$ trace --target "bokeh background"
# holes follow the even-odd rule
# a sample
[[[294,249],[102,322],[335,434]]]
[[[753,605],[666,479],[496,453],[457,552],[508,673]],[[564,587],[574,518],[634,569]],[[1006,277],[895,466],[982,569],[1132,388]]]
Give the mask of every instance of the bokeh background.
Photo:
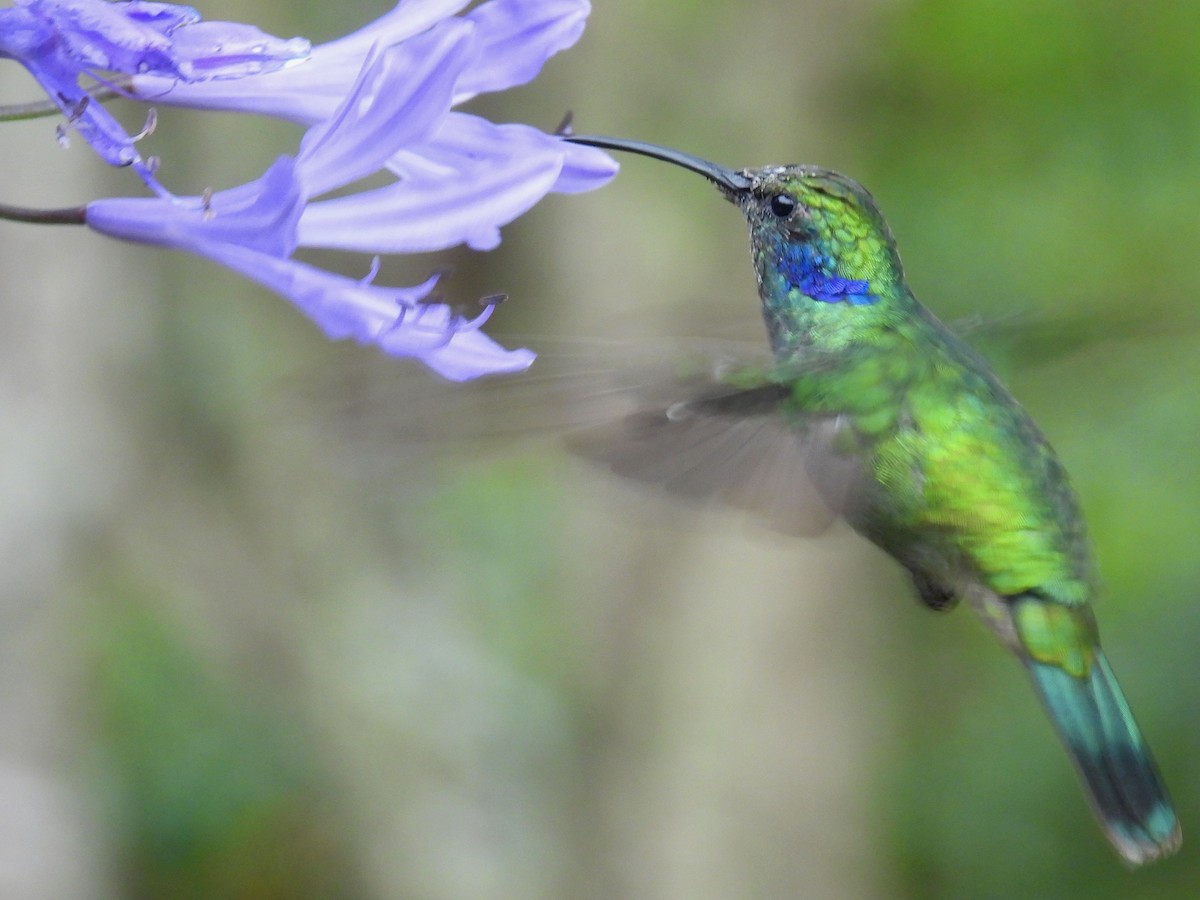
[[[657,141],[740,166],[807,160],[849,172],[871,188],[896,231],[915,292],[943,318],[1016,323],[989,352],[1063,456],[1084,501],[1107,586],[1098,611],[1107,650],[1158,757],[1185,826],[1180,856],[1134,874],[1123,869],[1093,824],[1073,774],[1020,671],[965,610],[941,617],[920,609],[895,565],[842,527],[813,542],[785,540],[736,514],[683,508],[609,479],[545,440],[458,439],[436,453],[362,434],[375,421],[399,435],[429,376],[397,361],[395,399],[376,381],[366,415],[344,416],[337,396],[371,351],[329,344],[288,304],[210,264],[69,230],[3,224],[0,349],[0,893],[6,897],[731,898],[1196,897],[1200,878],[1200,693],[1197,525],[1200,352],[1200,23],[1190,2],[923,0],[603,0],[578,47],[550,61],[537,83],[472,105],[491,117],[552,127],[569,107],[581,129]],[[408,284],[449,263],[454,296],[511,293],[492,330],[633,340],[759,326],[742,222],[699,178],[641,159],[625,159],[622,176],[598,194],[550,198],[508,228],[498,251],[387,261],[381,280]],[[242,183],[295,144],[296,128],[164,109],[152,144],[167,184],[183,194]],[[138,190],[129,173],[107,171],[80,142],[61,152],[50,120],[3,127],[4,201],[49,207]],[[386,11],[388,0],[207,0],[201,12],[326,41]],[[34,85],[12,64],[0,69],[4,102],[33,99]],[[472,414],[448,402],[445,417],[473,432]],[[352,274],[364,263],[320,257]]]

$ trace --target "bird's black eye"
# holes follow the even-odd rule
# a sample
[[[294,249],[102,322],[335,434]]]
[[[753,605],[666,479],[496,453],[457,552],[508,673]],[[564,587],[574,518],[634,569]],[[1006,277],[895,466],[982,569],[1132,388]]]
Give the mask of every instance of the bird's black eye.
[[[778,193],[771,197],[770,202],[770,207],[772,214],[781,219],[786,218],[795,211],[797,204],[796,200],[790,195],[786,193]]]

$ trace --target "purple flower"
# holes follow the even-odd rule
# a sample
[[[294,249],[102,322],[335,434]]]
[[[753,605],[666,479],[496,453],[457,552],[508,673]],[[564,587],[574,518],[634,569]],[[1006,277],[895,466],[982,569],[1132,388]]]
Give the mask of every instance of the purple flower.
[[[134,147],[134,138],[78,84],[82,74],[106,84],[105,72],[121,75],[152,74],[179,83],[197,83],[211,79],[232,79],[274,70],[307,57],[311,46],[304,39],[280,40],[247,25],[221,22],[201,23],[198,13],[191,8],[151,2],[110,3],[105,0],[15,0],[14,7],[0,10],[0,56],[17,60],[30,71],[86,141],[111,165],[133,166],[150,188],[162,193],[150,170]]]
[[[450,20],[469,0],[401,0],[392,11],[349,35],[313,48],[307,63],[260,74],[235,84],[204,82],[182,83],[165,72],[147,71],[132,79],[132,93],[140,99],[170,105],[249,112],[310,124],[329,118],[357,78],[363,61],[372,48],[402,47],[413,37]],[[455,21],[469,24],[476,36],[472,59],[456,89],[453,103],[461,103],[480,93],[499,91],[532,81],[548,57],[573,45],[583,32],[590,7],[586,0],[490,0]],[[416,55],[411,49],[406,53],[411,60]]]
[[[442,304],[423,303],[436,279],[412,288],[386,288],[320,270],[291,258],[298,246],[332,245],[329,234],[338,227],[355,228],[353,202],[357,196],[372,206],[374,190],[338,200],[346,219],[339,225],[327,216],[309,219],[324,208],[309,198],[357,181],[375,171],[400,146],[433,130],[447,110],[471,30],[449,22],[450,27],[432,30],[411,39],[421,52],[422,70],[409,69],[410,57],[395,47],[380,53],[369,63],[332,119],[312,127],[302,140],[297,158],[282,157],[257,181],[205,197],[101,199],[87,206],[87,223],[92,229],[119,238],[195,252],[229,267],[286,297],[314,319],[331,338],[354,338],[393,355],[418,357],[442,376],[458,381],[488,373],[522,371],[534,360],[528,350],[506,351],[477,330],[491,310],[467,322]],[[379,241],[369,236],[363,242],[345,241],[355,249],[368,249]],[[419,212],[406,227],[419,233],[423,222]],[[541,182],[552,181],[558,171],[554,168]],[[469,209],[456,214],[469,219]]]
[[[388,288],[330,273],[289,258],[295,247],[296,224],[304,216],[304,172],[315,160],[281,157],[259,180],[204,198],[125,198],[97,200],[87,206],[87,225],[113,237],[195,252],[224,265],[284,296],[318,323],[331,339],[352,338],[375,345],[391,355],[416,357],[449,380],[463,380],[491,373],[524,371],[535,357],[529,350],[506,350],[477,330],[490,313],[490,307],[471,321],[464,321],[443,304],[422,303],[436,285],[436,276],[415,287]]]
[[[551,191],[574,193],[598,187],[616,174],[616,164],[602,152],[517,124],[498,125],[451,108],[481,92],[501,90],[531,80],[549,56],[577,41],[589,10],[588,0],[490,0],[458,18],[463,0],[405,0],[374,23],[346,37],[317,47],[300,65],[286,65],[282,54],[271,64],[253,52],[252,42],[216,47],[189,9],[141,2],[113,6],[93,0],[24,0],[20,11],[36,9],[41,17],[118,9],[128,31],[97,26],[98,13],[86,24],[107,39],[97,51],[60,42],[59,53],[25,55],[21,60],[71,58],[70,80],[97,67],[140,70],[126,85],[137,100],[284,117],[310,126],[295,157],[280,157],[263,176],[248,184],[198,197],[113,198],[94,201],[86,208],[86,223],[95,230],[122,239],[168,247],[206,256],[281,294],[314,319],[329,336],[374,344],[389,354],[416,357],[447,378],[458,380],[527,368],[534,356],[527,350],[505,350],[478,331],[492,307],[469,319],[430,299],[436,278],[414,287],[385,287],[323,271],[293,258],[299,247],[335,248],[372,254],[433,251],[464,243],[478,250],[497,246],[501,228]],[[395,177],[391,184],[327,198],[330,194],[383,171]],[[233,35],[232,26],[214,24],[211,34]]]
[[[369,203],[328,201],[323,212],[309,217],[307,228],[324,227],[325,235],[310,234],[315,245],[387,252],[432,251],[465,242],[476,250],[492,249],[499,241],[499,227],[518,216],[549,191],[574,194],[603,185],[616,171],[611,159],[589,147],[566,143],[524,125],[497,125],[466,113],[448,112],[433,130],[407,141],[385,164],[401,181],[377,193]],[[372,47],[387,47],[399,54],[397,65],[419,71],[426,65],[427,48],[413,38],[445,29],[467,29],[456,62],[460,66],[447,109],[482,93],[499,91],[531,81],[550,56],[573,45],[582,33],[590,7],[587,0],[490,0],[459,18],[447,18],[468,4],[463,0],[407,0],[376,21],[345,37],[314,47],[307,62],[233,81],[182,82],[155,73],[134,77],[131,88],[136,97],[161,104],[244,112],[315,124],[331,117],[360,73],[363,60]],[[348,208],[371,220],[355,219],[353,235],[345,225]],[[413,230],[416,216],[425,214],[425,227]]]

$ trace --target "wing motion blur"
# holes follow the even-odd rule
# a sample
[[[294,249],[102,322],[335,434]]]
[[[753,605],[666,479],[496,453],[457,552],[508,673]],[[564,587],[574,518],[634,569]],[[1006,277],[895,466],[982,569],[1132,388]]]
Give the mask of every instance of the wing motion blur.
[[[691,501],[722,504],[752,512],[770,528],[789,534],[814,535],[830,526],[852,479],[850,462],[832,458],[828,448],[834,429],[831,422],[805,421],[787,408],[788,388],[771,377],[771,359],[758,345],[726,340],[530,340],[512,339],[533,346],[540,356],[528,373],[454,384],[431,380],[425,372],[403,370],[393,360],[348,356],[350,367],[325,372],[315,388],[318,406],[332,411],[333,431],[373,465],[410,461],[415,457],[491,453],[497,444],[550,436],[563,440],[572,453],[606,467],[622,477]]]

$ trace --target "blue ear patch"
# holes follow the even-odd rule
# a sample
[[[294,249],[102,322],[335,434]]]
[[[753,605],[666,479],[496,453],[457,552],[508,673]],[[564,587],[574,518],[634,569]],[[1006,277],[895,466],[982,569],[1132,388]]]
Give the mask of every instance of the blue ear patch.
[[[792,245],[781,260],[782,273],[789,284],[814,301],[826,303],[838,303],[845,302],[853,306],[867,306],[877,302],[879,298],[870,293],[870,286],[868,280],[848,279],[830,273],[833,268],[833,261],[828,257],[818,253],[809,245]]]
[[[870,293],[869,282],[865,280],[845,279],[838,276],[829,276],[818,272],[811,273],[799,283],[799,288],[802,293],[819,302],[831,303],[846,302],[854,306],[864,306],[874,304],[879,299]]]

